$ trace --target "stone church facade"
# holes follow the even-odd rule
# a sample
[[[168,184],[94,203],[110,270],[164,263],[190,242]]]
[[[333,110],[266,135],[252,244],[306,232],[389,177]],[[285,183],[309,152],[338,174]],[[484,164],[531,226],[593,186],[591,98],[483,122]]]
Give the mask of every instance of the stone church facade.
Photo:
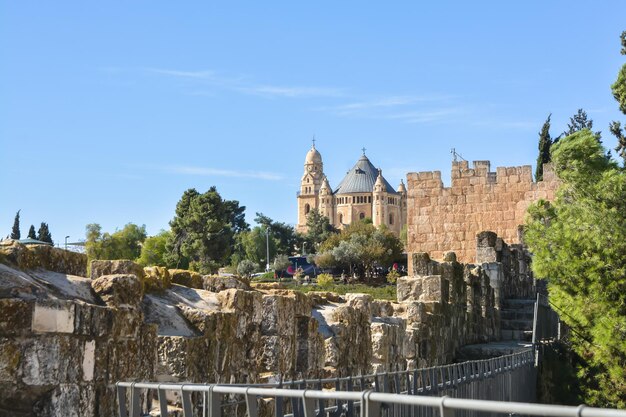
[[[398,236],[407,221],[407,191],[402,181],[396,191],[382,175],[382,170],[375,167],[364,153],[335,189],[332,188],[328,179],[323,171],[323,164],[321,155],[314,144],[306,155],[304,165],[304,173],[301,180],[300,190],[297,195],[298,209],[298,223],[296,229],[300,232],[306,232],[306,220],[309,213],[315,209],[328,218],[331,224],[340,230],[354,222],[370,217],[375,226],[385,225]]]

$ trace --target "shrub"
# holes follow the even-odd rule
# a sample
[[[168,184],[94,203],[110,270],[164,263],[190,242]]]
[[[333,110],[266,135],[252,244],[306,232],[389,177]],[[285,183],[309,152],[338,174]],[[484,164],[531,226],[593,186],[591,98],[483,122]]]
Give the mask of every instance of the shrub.
[[[398,278],[400,277],[400,275],[397,270],[393,269],[388,273],[386,278],[389,283],[396,283]]]
[[[317,278],[317,285],[324,288],[329,287],[333,284],[334,284],[334,279],[332,275],[323,273],[325,274],[320,274]]]

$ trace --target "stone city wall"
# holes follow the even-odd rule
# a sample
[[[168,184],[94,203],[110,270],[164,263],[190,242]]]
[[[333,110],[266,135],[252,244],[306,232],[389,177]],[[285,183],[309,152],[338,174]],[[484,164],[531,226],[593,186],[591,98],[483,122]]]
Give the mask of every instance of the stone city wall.
[[[440,171],[413,173],[407,174],[408,201],[408,232],[407,253],[428,252],[433,259],[440,259],[446,251],[455,251],[460,262],[473,262],[475,253],[475,240],[478,233],[485,230],[490,230],[511,244],[520,243],[518,229],[524,222],[526,210],[531,203],[539,199],[553,200],[558,183],[550,164],[544,165],[544,181],[533,182],[531,166],[511,167],[498,167],[495,172],[490,172],[490,161],[474,161],[471,169],[467,161],[452,162],[451,187],[443,187]],[[413,272],[409,268],[409,276]]]
[[[155,267],[144,269],[130,261],[93,261],[90,278],[73,274],[85,270],[86,258],[58,249],[46,253],[12,242],[0,243],[0,416],[95,416],[116,415],[115,381],[203,382],[242,383],[352,375],[377,371],[422,367],[452,362],[460,345],[499,339],[498,302],[488,274],[479,266],[459,264],[450,253],[444,262],[434,262],[425,254],[412,254],[411,263],[418,276],[398,279],[398,302],[375,300],[364,294],[303,293],[265,286],[255,289],[234,278],[204,277],[194,273]],[[38,256],[60,259],[71,258],[77,262],[37,260]],[[173,396],[168,399],[174,406],[180,401]],[[151,399],[145,394],[141,400],[144,405]]]

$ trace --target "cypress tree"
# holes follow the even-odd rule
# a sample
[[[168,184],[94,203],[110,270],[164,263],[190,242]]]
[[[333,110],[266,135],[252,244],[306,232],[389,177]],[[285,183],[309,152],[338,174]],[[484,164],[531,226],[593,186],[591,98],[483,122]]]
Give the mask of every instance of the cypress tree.
[[[38,231],[38,234],[37,239],[43,242],[51,243],[52,244],[53,243],[51,234],[48,227],[47,223],[43,222],[42,222]]]
[[[20,229],[20,211],[22,210],[18,210],[18,212],[16,213],[12,230],[10,237],[12,239],[19,240],[21,236]]]
[[[541,130],[539,134],[539,146],[538,144],[539,153],[537,158],[535,175],[536,181],[541,181],[543,178],[543,164],[550,162],[550,149],[553,142],[549,133],[550,127],[551,113],[544,123]]]
[[[30,239],[37,239],[36,233],[35,230],[34,225],[31,225],[29,230],[27,238],[28,237]]]

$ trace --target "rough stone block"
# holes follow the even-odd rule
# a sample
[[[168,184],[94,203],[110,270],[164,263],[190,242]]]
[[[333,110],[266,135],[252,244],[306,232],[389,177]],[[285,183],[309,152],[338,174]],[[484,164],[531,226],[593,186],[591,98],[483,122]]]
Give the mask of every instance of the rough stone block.
[[[115,274],[113,275],[104,275],[92,281],[92,288],[101,299],[110,307],[137,307],[140,303],[143,297],[143,286],[141,280],[136,275],[124,274]]]
[[[439,275],[433,275],[431,276],[406,277],[398,278],[397,285],[397,292],[398,302],[413,301],[419,301],[426,302],[430,301],[441,302],[448,302],[448,281],[444,279]]]
[[[144,268],[140,265],[130,260],[92,260],[90,266],[90,276],[92,280],[107,275],[115,275],[122,274],[126,275],[131,274],[135,275],[142,280],[144,276]]]
[[[75,307],[73,303],[50,303],[44,304],[36,303],[32,319],[32,331],[40,333],[74,333]]]
[[[0,299],[0,335],[17,335],[25,333],[31,330],[33,303],[18,299]]]
[[[155,266],[147,267],[143,268],[144,274],[143,282],[144,284],[144,289],[146,293],[154,292],[159,293],[171,287],[171,277],[169,272],[167,268],[163,267]]]
[[[190,288],[203,289],[203,280],[202,276],[198,273],[192,271],[176,269],[169,269],[169,275],[170,273],[172,283],[182,285]]]

